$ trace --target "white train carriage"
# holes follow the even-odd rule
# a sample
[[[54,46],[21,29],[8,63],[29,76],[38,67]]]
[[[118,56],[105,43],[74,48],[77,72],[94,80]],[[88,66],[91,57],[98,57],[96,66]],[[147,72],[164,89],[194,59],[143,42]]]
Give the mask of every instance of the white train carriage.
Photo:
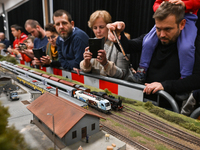
[[[107,100],[92,94],[79,90],[75,92],[74,97],[80,100],[85,102],[90,106],[100,110],[107,113],[108,112],[111,110],[111,105],[109,101]]]

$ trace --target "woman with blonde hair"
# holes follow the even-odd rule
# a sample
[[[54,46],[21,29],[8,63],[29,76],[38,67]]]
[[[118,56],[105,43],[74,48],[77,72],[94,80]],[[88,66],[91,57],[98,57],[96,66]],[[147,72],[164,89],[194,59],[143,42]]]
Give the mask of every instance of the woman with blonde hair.
[[[92,54],[89,50],[89,47],[86,48],[84,54],[83,53],[84,60],[80,62],[80,67],[83,72],[90,72],[102,75],[107,76],[123,79],[124,79],[128,73],[128,63],[121,52],[118,51],[113,42],[109,41],[108,38],[108,30],[106,26],[107,24],[112,22],[112,20],[111,16],[107,11],[103,10],[98,10],[91,14],[89,21],[88,20],[88,25],[93,31],[95,35],[95,38],[101,39],[101,38],[105,37],[104,50],[98,50],[98,54],[97,58],[92,58]]]

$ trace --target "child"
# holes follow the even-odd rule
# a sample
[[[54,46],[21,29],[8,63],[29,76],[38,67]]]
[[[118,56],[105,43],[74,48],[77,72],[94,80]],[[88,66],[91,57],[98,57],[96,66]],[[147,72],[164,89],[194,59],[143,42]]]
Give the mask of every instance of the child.
[[[181,78],[184,78],[192,74],[195,57],[194,58],[195,52],[195,47],[194,45],[197,34],[197,29],[195,25],[197,18],[198,20],[197,14],[198,10],[200,7],[200,0],[169,0],[170,3],[179,4],[183,5],[186,9],[184,19],[186,19],[186,23],[184,28],[181,32],[180,36],[178,38],[177,45],[179,58],[180,66],[180,70]],[[159,40],[156,34],[156,27],[154,26],[148,34],[144,37],[143,41],[143,45],[142,52],[140,60],[139,67],[136,74],[135,73],[132,79],[132,80],[137,83],[144,83],[145,81],[146,76],[146,72],[148,69],[152,55],[157,44]],[[156,0],[153,7],[153,9],[155,12],[160,5],[160,4],[164,2],[166,0]]]
[[[6,48],[6,45],[2,43],[0,43],[0,55],[5,56],[6,56],[8,52]]]
[[[26,62],[30,62],[30,64],[33,59],[34,55],[32,50],[34,47],[34,40],[35,38],[33,36],[29,35],[28,37],[24,42],[25,46],[26,44],[26,50],[25,48],[23,54],[24,52],[24,59]]]

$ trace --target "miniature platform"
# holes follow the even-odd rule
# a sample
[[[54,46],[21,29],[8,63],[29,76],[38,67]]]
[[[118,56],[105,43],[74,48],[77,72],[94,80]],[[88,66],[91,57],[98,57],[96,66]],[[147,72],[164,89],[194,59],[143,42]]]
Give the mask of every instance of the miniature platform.
[[[89,136],[89,140],[88,141],[90,142],[86,143],[86,139],[80,141],[75,143],[74,144],[64,148],[61,150],[79,150],[77,149],[81,146],[83,149],[84,150],[96,150],[94,149],[102,150],[106,150],[107,148],[107,146],[112,146],[112,144],[114,144],[117,146],[112,148],[114,149],[112,150],[126,150],[126,143],[123,142],[116,138],[111,135],[110,136],[108,140],[106,140],[105,133],[107,132],[101,131],[91,136]]]

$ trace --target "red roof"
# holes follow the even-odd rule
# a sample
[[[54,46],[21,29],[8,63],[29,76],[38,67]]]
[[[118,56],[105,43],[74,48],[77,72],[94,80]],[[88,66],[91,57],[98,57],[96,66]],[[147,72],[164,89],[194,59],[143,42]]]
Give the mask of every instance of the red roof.
[[[64,99],[56,96],[50,93],[46,92],[26,107],[53,131],[52,116],[46,114],[49,113],[54,115],[54,117],[55,133],[61,138],[80,120],[86,115],[92,115],[92,116],[105,119],[106,118],[101,117],[101,116],[94,113],[79,106]]]

